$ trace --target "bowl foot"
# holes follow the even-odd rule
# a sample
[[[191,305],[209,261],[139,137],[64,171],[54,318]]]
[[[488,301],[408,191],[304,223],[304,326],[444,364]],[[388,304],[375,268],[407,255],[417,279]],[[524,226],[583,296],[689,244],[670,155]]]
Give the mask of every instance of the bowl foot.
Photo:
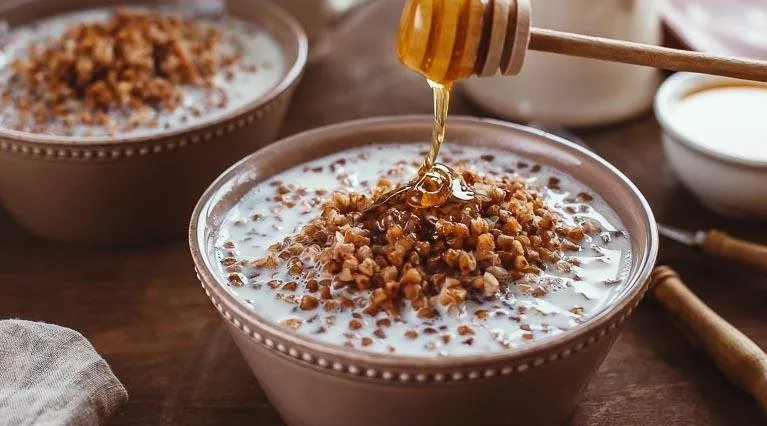
[[[765,214],[759,214],[755,212],[747,211],[725,204],[715,202],[698,197],[701,204],[709,210],[717,214],[727,217],[739,220],[754,221],[763,222],[767,220]]]

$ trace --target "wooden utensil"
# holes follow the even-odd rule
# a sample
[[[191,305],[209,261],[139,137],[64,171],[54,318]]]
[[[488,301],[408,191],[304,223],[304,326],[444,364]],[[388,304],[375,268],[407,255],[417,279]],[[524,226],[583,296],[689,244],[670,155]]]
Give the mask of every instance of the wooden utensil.
[[[767,355],[760,347],[713,311],[691,292],[680,279],[677,273],[668,267],[662,266],[655,269],[652,276],[651,291],[656,300],[660,302],[694,340],[704,349],[720,370],[732,382],[755,397],[763,410],[767,414]]]
[[[725,232],[717,230],[690,232],[682,230],[665,225],[658,224],[658,228],[661,235],[686,245],[700,248],[708,255],[738,262],[756,267],[767,273],[767,247],[765,246],[745,241],[731,237]]]
[[[767,82],[767,61],[739,58],[674,49],[631,42],[531,27],[530,0],[497,0],[490,2],[479,0],[408,0],[403,11],[398,38],[398,53],[401,61],[436,82],[449,83],[472,75],[489,76],[500,72],[505,75],[514,75],[520,72],[528,49],[540,51],[652,67],[676,71],[690,71]]]
[[[626,41],[596,37],[537,28],[533,28],[528,48],[533,50],[645,66],[674,71],[688,71],[758,81],[767,82],[767,61],[733,57],[648,45]]]

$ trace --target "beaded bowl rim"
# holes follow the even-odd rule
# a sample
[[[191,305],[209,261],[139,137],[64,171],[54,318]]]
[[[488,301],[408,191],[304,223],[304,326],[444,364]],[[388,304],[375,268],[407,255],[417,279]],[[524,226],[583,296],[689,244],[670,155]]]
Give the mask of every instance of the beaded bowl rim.
[[[258,8],[262,15],[272,23],[285,29],[287,34],[291,34],[297,47],[295,55],[289,54],[280,42],[280,49],[287,66],[278,82],[266,92],[247,103],[212,120],[146,135],[130,136],[71,136],[49,135],[16,130],[0,126],[0,140],[4,144],[0,150],[16,152],[26,147],[31,151],[37,147],[35,154],[40,150],[70,148],[77,152],[97,148],[109,150],[116,148],[134,147],[158,145],[167,145],[169,140],[179,140],[194,139],[196,134],[218,129],[229,127],[248,117],[249,123],[254,122],[249,117],[259,118],[267,113],[279,101],[280,97],[298,83],[308,63],[309,51],[309,43],[305,31],[296,18],[279,5],[262,0],[248,0],[252,7]],[[46,0],[24,0],[0,9],[0,17],[8,10],[30,1],[44,2]],[[46,16],[34,18],[42,20]]]
[[[260,331],[249,325],[247,319],[230,310],[214,294],[217,284],[209,285],[201,276],[195,267],[198,279],[211,302],[224,320],[255,343],[283,358],[314,368],[319,368],[330,374],[360,379],[422,384],[469,381],[525,373],[542,366],[567,359],[612,334],[618,332],[620,326],[634,311],[649,289],[649,279],[641,287],[641,291],[620,311],[615,313],[614,320],[593,331],[585,338],[578,341],[519,359],[500,362],[451,366],[366,364],[364,360],[350,360],[353,358],[322,354],[284,340],[266,331]],[[429,360],[429,358],[410,358],[418,361]]]
[[[272,113],[288,100],[287,94],[296,86],[296,82],[284,92],[279,93],[275,99],[253,110],[245,111],[238,115],[216,124],[196,131],[168,137],[163,136],[138,144],[112,144],[80,147],[78,143],[64,146],[44,143],[10,141],[0,137],[0,155],[7,155],[34,160],[45,161],[114,161],[124,159],[139,158],[163,153],[206,142],[220,139],[227,134],[257,123]]]
[[[295,135],[277,142],[243,159],[221,175],[206,191],[195,208],[189,228],[189,244],[197,275],[207,295],[222,317],[258,344],[282,356],[344,375],[390,380],[398,377],[402,381],[426,382],[488,377],[526,371],[538,366],[565,359],[595,343],[611,333],[629,316],[647,291],[650,275],[657,258],[659,239],[653,214],[646,200],[633,183],[613,166],[593,153],[567,140],[525,126],[489,119],[466,117],[451,117],[451,127],[480,126],[543,138],[561,145],[566,150],[592,162],[614,177],[615,183],[632,196],[642,209],[643,227],[648,230],[646,253],[638,261],[629,282],[617,301],[579,327],[567,333],[546,339],[539,343],[507,352],[434,358],[374,353],[319,341],[293,332],[261,317],[238,300],[225,286],[224,279],[218,278],[207,252],[206,232],[208,216],[221,190],[241,177],[246,165],[256,157],[280,152],[285,146],[304,144],[307,140],[322,140],[330,136],[348,135],[373,127],[392,127],[431,123],[432,117],[424,115],[406,115],[357,120],[323,127]],[[384,372],[396,372],[396,377],[384,377]]]

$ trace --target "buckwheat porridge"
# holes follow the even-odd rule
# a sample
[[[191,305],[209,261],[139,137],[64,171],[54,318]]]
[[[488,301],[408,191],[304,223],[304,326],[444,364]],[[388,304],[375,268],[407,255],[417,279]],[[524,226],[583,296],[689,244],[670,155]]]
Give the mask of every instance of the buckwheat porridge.
[[[275,39],[256,25],[219,11],[199,12],[193,8],[158,8],[85,10],[57,16],[12,29],[0,39],[0,79],[4,88],[0,105],[0,126],[28,132],[67,136],[143,136],[209,122],[258,99],[278,84],[284,69],[284,59]]]
[[[443,158],[477,194],[475,201],[450,201],[435,207],[418,209],[396,199],[371,207],[375,199],[415,175],[421,162],[401,160],[422,158],[422,144],[388,144],[361,147],[299,165],[257,185],[230,210],[219,232],[216,248],[219,272],[233,294],[262,317],[312,339],[366,351],[425,357],[499,352],[517,349],[532,342],[570,331],[605,309],[625,286],[631,254],[629,238],[616,214],[594,193],[568,176],[499,151],[453,144],[443,148]]]

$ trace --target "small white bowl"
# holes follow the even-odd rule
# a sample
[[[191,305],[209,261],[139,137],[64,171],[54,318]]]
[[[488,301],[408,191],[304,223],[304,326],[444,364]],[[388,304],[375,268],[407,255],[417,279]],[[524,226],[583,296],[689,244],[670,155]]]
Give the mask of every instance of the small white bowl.
[[[704,145],[692,138],[685,136],[673,119],[673,108],[675,103],[690,94],[717,87],[748,86],[767,87],[765,84],[722,77],[688,73],[677,73],[666,80],[658,90],[655,101],[655,115],[663,129],[663,145],[666,156],[680,180],[711,210],[726,216],[742,219],[754,219],[767,220],[767,161],[737,157]],[[722,113],[727,114],[727,105],[722,105]]]

